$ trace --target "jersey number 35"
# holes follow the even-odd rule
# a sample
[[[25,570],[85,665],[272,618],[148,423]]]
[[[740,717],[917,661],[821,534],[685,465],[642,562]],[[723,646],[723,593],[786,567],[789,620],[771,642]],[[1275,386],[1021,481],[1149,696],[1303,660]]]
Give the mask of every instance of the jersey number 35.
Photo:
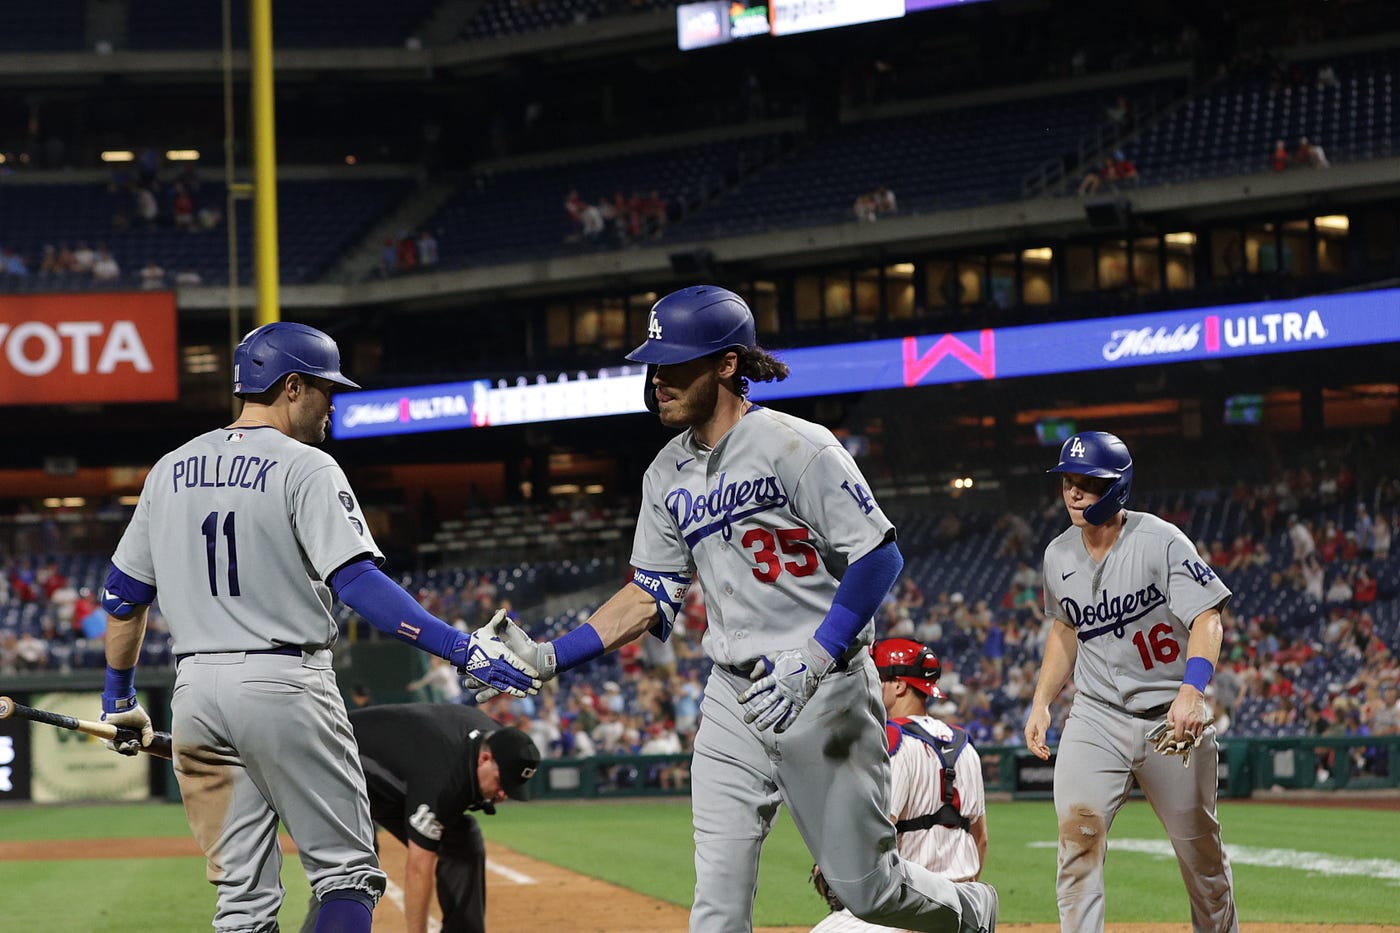
[[[784,570],[796,577],[810,576],[818,569],[819,561],[815,548],[807,542],[810,536],[809,529],[802,527],[776,529],[772,532],[763,528],[754,528],[747,531],[740,540],[744,549],[754,549],[753,557],[759,566],[752,568],[753,576],[762,583],[774,583]],[[779,549],[782,554],[798,558],[784,561],[779,554]]]

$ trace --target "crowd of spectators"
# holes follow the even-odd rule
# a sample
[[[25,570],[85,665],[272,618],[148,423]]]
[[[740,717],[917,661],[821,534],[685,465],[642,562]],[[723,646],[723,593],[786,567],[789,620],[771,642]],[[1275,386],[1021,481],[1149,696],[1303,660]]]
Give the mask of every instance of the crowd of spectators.
[[[416,232],[406,230],[400,231],[398,235],[385,238],[381,247],[377,271],[380,277],[386,277],[432,270],[440,263],[439,240],[432,231],[424,229]]]
[[[565,197],[564,208],[570,220],[571,230],[567,241],[581,241],[602,245],[623,246],[659,236],[665,231],[669,206],[658,190],[653,189],[648,195],[634,190],[630,198],[621,191],[615,192],[612,198],[601,197],[595,202],[586,201],[576,189],[571,189]]]
[[[66,243],[57,245],[45,244],[39,257],[27,257],[17,248],[8,246],[0,247],[0,276],[53,280],[56,285],[73,282],[115,283],[122,278],[121,266],[103,241],[90,246],[87,241],[77,241],[73,247]]]
[[[1300,136],[1295,150],[1290,154],[1283,139],[1276,139],[1270,158],[1270,168],[1276,172],[1282,172],[1292,168],[1329,168],[1330,163],[1321,145],[1311,142],[1307,136]]]
[[[897,212],[897,202],[894,193],[888,187],[881,185],[872,191],[863,193],[857,196],[853,205],[853,213],[858,222],[874,222],[882,215],[893,214]]]
[[[1139,174],[1134,162],[1121,149],[1115,151],[1105,158],[1101,164],[1086,171],[1077,190],[1081,196],[1091,196],[1097,194],[1102,190],[1117,191],[1123,186],[1135,186],[1139,180]]]
[[[111,233],[115,238],[129,231],[171,230],[200,234],[221,228],[224,217],[216,198],[206,195],[193,162],[182,162],[172,175],[159,152],[148,147],[139,151],[131,162],[117,164],[106,187]],[[0,246],[0,279],[38,279],[55,288],[97,286],[115,287],[128,278],[144,289],[155,290],[177,285],[200,285],[203,277],[190,265],[173,270],[167,257],[149,256],[139,269],[124,269],[105,241],[44,243],[37,254],[26,254],[23,246]]]
[[[1197,540],[1198,553],[1230,583],[1236,595],[1224,612],[1225,636],[1215,678],[1208,692],[1221,735],[1340,736],[1400,734],[1400,572],[1390,546],[1400,526],[1400,483],[1390,481],[1360,497],[1350,468],[1325,462],[1313,468],[1284,471],[1271,481],[1166,498],[1157,512],[1187,529],[1204,510],[1238,516],[1232,536]],[[1049,509],[1030,520],[1012,511],[985,528],[1006,571],[996,593],[926,592],[912,574],[899,579],[876,618],[878,637],[912,637],[933,647],[942,661],[941,687],[946,696],[931,712],[968,729],[980,745],[1018,745],[1050,620],[1044,611],[1038,552],[1063,521]],[[700,644],[706,625],[704,585],[695,583],[667,643],[648,637],[549,684],[538,698],[491,700],[490,713],[527,731],[554,757],[685,753],[691,749],[707,667]],[[99,644],[105,619],[91,592],[68,579],[54,563],[18,560],[0,574],[0,608],[32,606],[39,625],[7,630],[0,638],[0,674],[57,666],[83,640]],[[414,594],[428,610],[467,631],[485,622],[498,607],[520,617],[488,573],[454,586],[423,586]],[[683,788],[688,777],[680,764],[661,764],[643,776],[632,766],[609,767],[609,780]],[[426,699],[461,700],[450,669],[430,670],[408,686]],[[1322,747],[1317,754],[1323,772],[1350,766],[1356,772],[1389,767],[1362,749],[1349,766]],[[973,532],[960,520],[955,528],[939,522],[930,539],[935,548],[959,548]],[[522,621],[535,637],[551,636],[588,617],[585,609],[574,619]],[[1067,712],[1071,688],[1052,710],[1057,728]]]

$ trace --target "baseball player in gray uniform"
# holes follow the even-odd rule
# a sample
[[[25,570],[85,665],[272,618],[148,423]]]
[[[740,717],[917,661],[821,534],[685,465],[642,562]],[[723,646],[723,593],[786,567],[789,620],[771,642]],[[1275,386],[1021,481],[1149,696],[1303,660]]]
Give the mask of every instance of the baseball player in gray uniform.
[[[1066,440],[1053,473],[1061,473],[1061,493],[1072,524],[1046,547],[1044,562],[1045,609],[1054,618],[1025,729],[1027,748],[1043,760],[1049,757],[1050,704],[1073,674],[1076,691],[1055,762],[1054,796],[1059,826],[1057,893],[1062,929],[1079,933],[1103,929],[1105,917],[1103,866],[1110,827],[1136,780],[1164,826],[1177,856],[1190,901],[1195,931],[1238,931],[1230,865],[1223,847],[1216,813],[1218,747],[1203,694],[1218,657],[1222,636],[1220,609],[1232,595],[1181,530],[1152,514],[1126,510],[1133,476],[1133,462],[1122,440],[1105,432],[1082,432]],[[1164,717],[1176,741],[1197,750],[1185,771],[1178,760],[1154,752],[1147,734]]]
[[[785,379],[787,366],[756,346],[753,316],[741,297],[720,287],[694,286],[666,295],[650,311],[647,340],[627,358],[649,364],[646,401],[665,425],[684,430],[663,448],[647,471],[632,553],[634,577],[584,624],[550,643],[538,644],[512,625],[502,635],[507,645],[546,679],[647,633],[666,638],[694,573],[705,582],[708,618],[703,648],[715,663],[705,691],[691,774],[697,882],[689,927],[698,933],[751,931],[760,849],[782,802],[840,899],[862,918],[919,931],[987,931],[995,926],[997,894],[983,882],[954,883],[898,856],[889,800],[890,767],[883,740],[884,715],[877,676],[866,648],[873,636],[872,615],[902,567],[893,527],[879,508],[855,462],[827,429],[749,402],[747,381]]]
[[[103,597],[108,617],[103,720],[141,731],[143,744],[150,743],[151,721],[136,699],[134,676],[150,605],[158,595],[170,629],[178,670],[171,703],[174,765],[191,830],[207,857],[208,877],[219,893],[213,928],[224,933],[275,933],[282,896],[278,817],[293,837],[314,893],[323,902],[317,932],[365,933],[386,880],[374,853],[372,824],[358,752],[331,666],[331,647],[339,631],[330,611],[332,590],[379,628],[470,670],[472,679],[521,696],[539,684],[532,671],[504,660],[505,650],[487,629],[468,637],[432,616],[377,568],[383,560],[345,475],[329,455],[309,445],[324,441],[334,386],[356,386],[340,372],[339,348],[326,334],[304,325],[278,322],[253,330],[234,352],[234,392],[244,398],[243,414],[229,426],[200,435],[161,459],[148,474],[138,505],[113,557]]]

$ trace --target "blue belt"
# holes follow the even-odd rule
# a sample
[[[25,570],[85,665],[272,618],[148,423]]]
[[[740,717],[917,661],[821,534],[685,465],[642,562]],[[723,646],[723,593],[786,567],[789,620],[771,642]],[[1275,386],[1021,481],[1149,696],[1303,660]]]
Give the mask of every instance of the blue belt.
[[[303,648],[292,646],[282,646],[273,648],[249,650],[238,652],[194,652],[175,655],[175,662],[177,666],[184,660],[198,654],[221,653],[240,653],[250,655],[267,655],[300,656],[305,652]]]

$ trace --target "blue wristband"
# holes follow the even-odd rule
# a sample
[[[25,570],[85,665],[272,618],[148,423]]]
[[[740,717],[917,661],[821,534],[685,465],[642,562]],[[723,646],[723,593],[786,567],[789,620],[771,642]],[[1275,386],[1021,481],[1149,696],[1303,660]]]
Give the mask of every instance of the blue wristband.
[[[556,658],[556,672],[562,672],[605,654],[604,644],[592,625],[586,623],[571,631],[566,633],[553,641]]]
[[[116,669],[110,666],[106,668],[104,694],[116,698],[124,698],[134,692],[134,683],[135,667],[124,669]]]
[[[116,669],[107,666],[105,676],[105,683],[102,698],[103,713],[120,712],[134,704],[122,704],[129,699],[134,699],[134,684],[135,666],[127,669]]]
[[[1203,657],[1194,656],[1187,659],[1183,683],[1190,685],[1204,693],[1206,687],[1212,679],[1214,671],[1214,665]]]

